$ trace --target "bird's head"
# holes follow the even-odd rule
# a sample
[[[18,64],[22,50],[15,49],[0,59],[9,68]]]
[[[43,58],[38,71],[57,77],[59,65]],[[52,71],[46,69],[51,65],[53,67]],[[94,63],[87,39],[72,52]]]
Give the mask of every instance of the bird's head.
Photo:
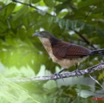
[[[35,36],[36,36],[40,38],[44,38],[51,39],[49,38],[53,37],[53,35],[47,31],[40,31],[42,32],[37,32],[34,34],[32,35]]]

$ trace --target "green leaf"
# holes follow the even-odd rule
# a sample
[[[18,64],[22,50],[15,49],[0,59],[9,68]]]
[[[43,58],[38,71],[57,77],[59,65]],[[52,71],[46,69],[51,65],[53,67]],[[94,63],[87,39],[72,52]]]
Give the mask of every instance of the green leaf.
[[[55,0],[44,0],[45,4],[50,7],[56,6],[55,5]]]
[[[2,21],[0,21],[0,36],[5,34],[2,34],[2,32],[4,32],[8,27],[6,23]]]
[[[13,19],[14,21],[18,19],[19,18],[23,17],[24,14],[28,13],[28,7],[27,6],[23,6],[18,12],[17,11],[15,15],[14,13]]]
[[[55,1],[64,2],[68,0],[66,0],[57,0]]]
[[[8,4],[7,6],[5,6],[3,10],[2,10],[0,15],[2,15],[5,19],[9,17],[7,16],[10,16],[15,8],[16,5],[13,3]]]
[[[31,0],[31,3],[37,3],[41,0]]]

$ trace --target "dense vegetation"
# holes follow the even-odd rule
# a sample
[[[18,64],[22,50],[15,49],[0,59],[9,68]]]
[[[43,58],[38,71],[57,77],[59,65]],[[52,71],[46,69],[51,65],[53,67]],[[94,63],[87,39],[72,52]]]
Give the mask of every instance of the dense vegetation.
[[[22,78],[30,78],[35,76],[44,75],[50,75],[60,70],[60,66],[52,62],[52,61],[47,54],[43,47],[38,38],[33,38],[32,35],[37,31],[43,29],[48,31],[52,33],[57,37],[66,41],[75,43],[86,47],[91,49],[95,49],[104,48],[104,0],[0,0],[0,103],[95,103],[95,101],[90,99],[93,97],[104,97],[104,89],[101,87],[104,87],[104,71],[95,72],[91,74],[98,82],[99,80],[100,85],[90,78],[89,75],[85,75],[78,77],[73,77],[67,78],[63,80],[49,81],[18,81]],[[103,56],[92,56],[82,63],[78,68],[83,69],[95,65],[103,60]],[[71,71],[75,69],[74,65],[70,70]],[[104,101],[100,101],[100,103],[102,102]]]

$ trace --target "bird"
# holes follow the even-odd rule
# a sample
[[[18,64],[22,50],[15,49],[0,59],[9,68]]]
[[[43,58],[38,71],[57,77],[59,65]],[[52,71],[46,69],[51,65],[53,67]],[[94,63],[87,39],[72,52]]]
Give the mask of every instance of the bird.
[[[74,65],[76,65],[82,62],[89,56],[96,54],[104,54],[104,49],[92,50],[76,44],[64,41],[57,38],[52,34],[50,32],[46,31],[39,31],[41,32],[37,32],[33,34],[33,36],[37,36],[39,38],[47,52],[52,60],[54,62],[60,65],[63,68],[57,73],[61,74],[60,73]]]

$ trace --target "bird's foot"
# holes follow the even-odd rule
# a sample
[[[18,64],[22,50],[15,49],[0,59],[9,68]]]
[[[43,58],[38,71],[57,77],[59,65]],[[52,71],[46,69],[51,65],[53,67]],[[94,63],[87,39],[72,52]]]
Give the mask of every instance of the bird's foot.
[[[55,75],[60,77],[61,79],[62,77],[61,72],[62,72],[66,69],[62,68],[59,72],[54,74]]]
[[[64,80],[61,74],[60,73],[59,71],[58,73],[54,73],[55,76],[63,80],[64,82]]]
[[[82,74],[79,69],[76,69],[75,72],[77,77],[81,74]]]
[[[62,78],[62,75],[58,72],[59,73],[54,73],[55,76]]]
[[[66,69],[61,69],[58,73],[54,73],[54,75],[60,78],[64,81],[63,76],[62,78],[61,72],[62,72]]]

